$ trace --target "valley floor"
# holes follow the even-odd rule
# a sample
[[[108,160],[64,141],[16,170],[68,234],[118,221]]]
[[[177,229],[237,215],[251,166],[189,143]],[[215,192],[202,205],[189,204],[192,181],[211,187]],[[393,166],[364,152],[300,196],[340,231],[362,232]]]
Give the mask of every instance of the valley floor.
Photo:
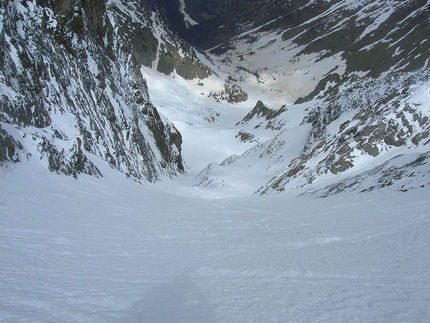
[[[324,199],[298,198],[289,193],[263,198],[252,197],[229,199],[186,198],[160,191],[158,186],[146,184],[140,185],[124,179],[122,175],[107,171],[101,180],[81,175],[78,180],[53,174],[29,163],[22,163],[16,167],[2,168],[0,175],[0,260],[0,322],[297,322],[426,322],[430,314],[430,196],[428,188],[402,193],[383,190],[369,194],[344,194]]]

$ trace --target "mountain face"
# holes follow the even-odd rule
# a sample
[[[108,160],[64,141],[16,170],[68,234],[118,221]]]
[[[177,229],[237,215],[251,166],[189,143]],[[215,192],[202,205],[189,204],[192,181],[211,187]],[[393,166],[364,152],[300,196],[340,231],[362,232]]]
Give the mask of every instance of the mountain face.
[[[171,176],[185,171],[181,153],[182,138],[175,126],[159,113],[149,98],[146,80],[142,77],[141,66],[147,66],[168,74],[174,71],[185,78],[206,77],[210,71],[196,59],[195,54],[187,44],[173,35],[153,12],[132,2],[95,0],[63,0],[59,1],[41,0],[36,2],[14,1],[1,1],[0,13],[0,163],[17,162],[32,158],[39,159],[53,171],[75,176],[80,173],[103,176],[92,160],[97,156],[128,176],[153,182],[159,180],[164,175]]]
[[[241,138],[254,141],[261,126],[279,130],[270,141],[261,142],[243,155],[228,159],[217,167],[212,165],[201,174],[199,185],[203,186],[233,169],[255,164],[255,158],[272,159],[270,170],[265,172],[267,182],[257,191],[262,194],[310,185],[329,178],[344,177],[355,172],[368,171],[370,175],[391,167],[390,161],[404,160],[405,164],[392,166],[399,169],[414,164],[415,155],[405,159],[390,159],[413,151],[426,152],[430,141],[430,103],[429,65],[430,5],[428,1],[413,0],[392,2],[380,1],[328,1],[286,2],[251,2],[239,12],[234,10],[234,4],[222,15],[224,23],[212,21],[215,36],[208,42],[196,42],[207,48],[235,71],[232,75],[246,91],[246,82],[290,98],[293,105],[269,108],[260,102],[238,125],[248,128],[241,131]],[[298,129],[307,134],[299,153],[291,154],[294,148],[286,148],[291,140],[288,109],[300,109],[305,112]],[[353,186],[360,186],[364,176],[359,176],[349,182]],[[189,35],[197,31],[200,26],[190,27]],[[224,29],[237,34],[227,37]]]
[[[358,3],[344,2],[340,1],[328,8],[326,12],[314,18],[311,23],[306,23],[287,30],[282,36],[283,40],[290,40],[302,47],[300,55],[319,54],[319,60],[339,54],[345,65],[343,73],[336,71],[329,73],[320,81],[315,90],[303,99],[298,99],[296,103],[305,102],[315,98],[312,108],[302,122],[312,124],[312,130],[300,156],[291,162],[287,171],[275,177],[268,185],[268,189],[284,189],[292,179],[300,177],[310,183],[323,174],[337,174],[361,165],[360,159],[380,157],[389,152],[399,151],[403,148],[413,149],[427,147],[430,142],[429,103],[428,81],[429,77],[428,61],[430,26],[429,3],[425,1],[411,1],[391,3],[362,1]]]
[[[340,0],[334,0],[329,1],[321,0],[293,1],[276,0],[268,1],[243,0],[229,1],[215,0],[183,0],[141,0],[142,3],[149,4],[153,10],[157,10],[169,25],[186,40],[195,46],[202,49],[212,49],[219,46],[218,51],[224,51],[232,45],[231,40],[236,36],[242,33],[255,28],[262,28],[266,30],[285,30],[303,23],[322,13]],[[196,23],[190,26],[184,19],[184,14],[180,12],[181,3],[185,3],[184,10]]]
[[[235,132],[235,140],[250,148],[219,163],[212,163],[195,178],[195,185],[202,188],[224,185],[240,170],[243,182],[252,182],[253,192],[264,194],[299,188],[313,192],[316,183],[330,183],[326,188],[315,190],[315,195],[326,196],[338,191],[331,185],[347,190],[368,190],[397,182],[399,190],[415,186],[403,178],[421,176],[415,188],[428,184],[426,172],[430,139],[430,74],[429,70],[430,32],[430,2],[423,0],[394,1],[340,0],[279,1],[160,0],[122,1],[69,0],[55,1],[43,0],[35,2],[3,1],[1,5],[0,68],[0,163],[7,164],[33,158],[38,159],[53,171],[75,176],[80,173],[102,176],[97,164],[100,159],[131,177],[153,182],[186,171],[182,156],[183,138],[174,125],[159,110],[169,114],[175,106],[192,104],[184,110],[198,110],[206,125],[219,123],[226,108],[247,107],[241,119],[229,121]],[[182,97],[173,92],[190,87],[195,93],[184,92]],[[165,89],[151,92],[167,98],[149,97],[150,88]],[[369,176],[381,179],[376,183],[369,183],[364,179]],[[191,46],[198,48],[203,55],[197,56]],[[182,124],[194,125],[189,119]]]
[[[193,45],[202,49],[206,49],[215,44],[218,44],[223,41],[228,41],[239,33],[238,21],[245,22],[244,17],[250,18],[249,14],[255,14],[253,1],[237,0],[238,1],[226,0],[222,1],[218,0],[209,0],[205,1],[199,0],[141,0],[141,3],[146,4],[159,13],[170,27],[174,31]],[[193,22],[191,25],[184,15],[190,16]],[[225,26],[224,29],[219,27]]]

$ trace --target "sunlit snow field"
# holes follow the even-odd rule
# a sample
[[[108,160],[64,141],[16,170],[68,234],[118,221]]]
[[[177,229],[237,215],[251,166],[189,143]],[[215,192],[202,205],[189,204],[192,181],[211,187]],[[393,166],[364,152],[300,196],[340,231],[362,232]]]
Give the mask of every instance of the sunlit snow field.
[[[299,197],[288,193],[264,198],[208,199],[183,197],[161,191],[162,186],[128,181],[120,174],[103,169],[106,175],[102,180],[80,175],[79,180],[54,174],[36,164],[25,163],[1,170],[0,229],[0,322],[426,322],[430,313],[430,197],[428,188],[399,194],[384,190],[368,194],[345,194],[325,199]]]

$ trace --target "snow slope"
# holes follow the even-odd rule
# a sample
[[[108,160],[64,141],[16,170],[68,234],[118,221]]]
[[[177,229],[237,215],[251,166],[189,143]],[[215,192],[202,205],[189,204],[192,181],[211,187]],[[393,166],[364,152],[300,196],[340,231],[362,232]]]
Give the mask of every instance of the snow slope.
[[[210,92],[222,88],[223,80],[215,76],[201,80],[197,79],[189,81],[174,73],[167,75],[162,74],[149,68],[142,67],[142,73],[148,81],[148,89],[151,100],[160,112],[173,122],[180,132],[183,138],[182,151],[190,175],[195,175],[212,162],[221,162],[232,154],[240,154],[253,145],[243,145],[235,138],[237,131],[235,124],[253,107],[251,102],[236,106],[223,102],[219,102],[208,96]]]
[[[102,180],[83,175],[78,180],[54,174],[32,161],[0,170],[0,228],[0,322],[322,322],[426,322],[430,314],[430,271],[429,252],[430,230],[430,201],[428,187],[414,192],[396,193],[386,188],[373,193],[335,195],[326,199],[298,198],[287,193],[266,198],[214,199],[187,198],[161,191],[158,186],[127,181],[117,172],[103,168],[104,163],[98,159],[98,165],[106,175]]]

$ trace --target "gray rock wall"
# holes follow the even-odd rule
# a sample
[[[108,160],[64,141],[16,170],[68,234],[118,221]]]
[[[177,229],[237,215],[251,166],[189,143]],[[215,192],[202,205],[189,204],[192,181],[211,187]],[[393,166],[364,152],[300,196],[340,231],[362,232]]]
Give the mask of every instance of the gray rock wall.
[[[0,123],[12,125],[17,129],[12,135],[1,129],[0,162],[18,161],[20,154],[44,160],[48,168],[55,172],[76,176],[81,173],[103,176],[91,160],[93,155],[101,157],[113,168],[121,171],[133,178],[152,182],[185,171],[181,153],[181,136],[174,126],[159,115],[149,98],[146,82],[140,71],[141,65],[149,66],[155,58],[159,40],[153,35],[151,13],[130,2],[115,2],[107,8],[104,0],[70,0],[50,1],[46,0],[35,3],[2,2],[0,21],[2,30],[0,38]],[[140,20],[132,19],[130,15],[131,9]],[[172,47],[179,48],[175,43]]]

